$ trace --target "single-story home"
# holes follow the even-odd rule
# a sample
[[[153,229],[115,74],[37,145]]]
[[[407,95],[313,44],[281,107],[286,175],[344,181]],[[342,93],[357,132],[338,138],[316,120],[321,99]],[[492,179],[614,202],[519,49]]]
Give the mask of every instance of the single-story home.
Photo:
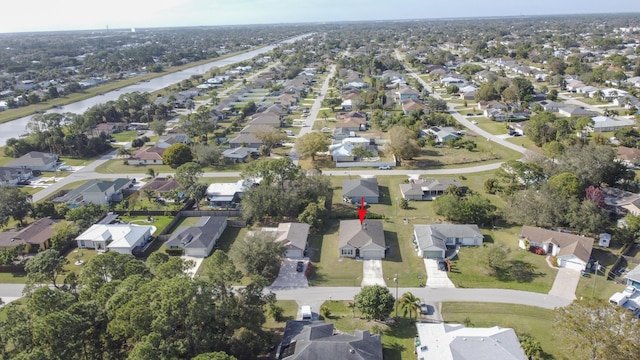
[[[73,207],[75,207],[92,203],[98,205],[107,205],[112,202],[117,202],[123,199],[122,191],[128,188],[132,185],[132,179],[124,178],[119,178],[112,181],[95,179],[89,181],[75,188],[64,195],[53,200],[53,202],[61,203],[65,203]]]
[[[58,164],[58,155],[51,153],[47,153],[35,151],[32,151],[12,161],[5,165],[5,167],[14,168],[24,168],[33,170],[44,171],[54,171]]]
[[[213,216],[202,216],[194,226],[182,226],[177,229],[165,244],[166,248],[182,248],[186,256],[201,257],[207,257],[210,253],[227,226],[227,217]]]
[[[134,152],[127,160],[129,165],[148,165],[146,164],[162,165],[163,163],[162,154],[166,148],[157,147],[157,146],[152,147],[146,146],[148,147],[143,147]]]
[[[425,130],[421,130],[421,133],[427,135],[425,136],[430,136],[435,139],[438,143],[442,143],[447,141],[451,139],[458,139],[458,137],[456,129],[452,127],[440,127],[434,126]]]
[[[0,167],[0,185],[16,185],[20,182],[30,179],[33,175],[31,169],[17,168]]]
[[[408,86],[405,86],[395,91],[394,96],[397,101],[407,99],[416,99],[419,97],[420,93],[416,90]]]
[[[155,146],[162,149],[165,149],[172,145],[178,143],[182,143],[187,145],[191,145],[191,140],[188,135],[180,133],[175,134],[168,134],[160,136]]]
[[[416,323],[417,332],[416,347],[417,359],[489,359],[512,360],[527,360],[528,358],[521,346],[514,329],[496,326],[489,328],[468,328],[461,324],[445,323]]]
[[[357,117],[348,117],[350,118],[345,118],[341,120],[335,124],[336,129],[339,128],[345,128],[351,131],[366,131],[367,127],[366,123],[366,119]]]
[[[155,226],[128,224],[95,224],[77,237],[76,240],[79,248],[94,249],[100,251],[111,250],[123,254],[132,254],[136,247],[142,247],[148,243],[151,239],[153,234],[156,230]]]
[[[275,358],[285,360],[322,359],[351,359],[382,360],[383,356],[381,338],[379,334],[371,334],[365,330],[355,330],[354,334],[337,333],[332,323],[326,323],[322,321],[302,321],[288,320],[284,331],[283,338],[277,349]]]
[[[368,259],[381,259],[385,257],[386,243],[383,227],[383,223],[379,220],[366,220],[361,224],[357,218],[356,220],[343,220],[340,222],[339,241],[339,256],[344,257]]]
[[[633,215],[640,216],[640,194],[634,193],[616,188],[612,187],[602,187],[601,189],[605,197],[605,205],[618,213],[623,214],[629,213]]]
[[[145,190],[152,190],[157,196],[162,198],[166,194],[172,191],[180,188],[180,184],[174,178],[170,177],[156,177],[142,186],[139,191],[143,194]]]
[[[239,162],[244,162],[250,157],[256,157],[259,153],[259,149],[255,148],[245,147],[239,147],[235,148],[225,149],[222,153],[223,158],[228,161],[236,163]]]
[[[525,132],[528,121],[522,121],[518,122],[512,122],[508,125],[510,130],[522,136],[525,135]]]
[[[635,166],[640,164],[640,149],[626,147],[622,146],[618,146],[616,149],[617,153],[617,159],[621,162],[628,166]]]
[[[589,110],[587,110],[581,107],[573,106],[570,105],[566,105],[558,109],[559,114],[568,117],[592,117],[597,115],[597,113]]]
[[[280,223],[277,228],[264,228],[261,230],[272,232],[276,235],[274,241],[284,244],[286,248],[284,257],[288,258],[297,259],[301,259],[305,256],[305,252],[310,228],[310,224],[300,223]]]
[[[419,257],[435,259],[438,258],[444,258],[448,247],[452,248],[459,245],[466,246],[478,246],[482,244],[484,237],[477,225],[473,224],[430,224],[426,225],[414,225],[414,243]]]
[[[588,264],[595,239],[588,237],[582,236],[530,226],[523,226],[519,239],[519,247],[523,249],[527,250],[532,246],[542,248],[548,254],[556,257],[558,261],[558,266],[581,271],[585,270],[587,264]]]
[[[234,138],[229,140],[229,146],[232,148],[244,147],[255,148],[260,148],[265,143],[259,139],[252,133],[242,133]]]
[[[47,248],[47,242],[52,237],[55,232],[54,226],[61,221],[48,218],[41,218],[30,224],[24,228],[18,231],[8,231],[0,233],[0,248],[12,248],[18,245],[22,244],[35,246],[36,248],[32,249],[33,252],[39,248]]]
[[[379,192],[378,183],[376,178],[360,178],[362,179],[348,180],[344,180],[342,186],[342,197],[350,199],[354,202],[360,202],[363,197],[365,202],[373,204],[379,202]]]
[[[426,105],[413,99],[407,99],[409,100],[402,101],[402,106],[403,112],[406,116],[407,115],[414,112],[428,113],[428,111],[429,107]]]
[[[207,191],[207,198],[210,202],[212,206],[219,206],[232,204],[238,201],[241,194],[247,189],[256,184],[255,180],[243,179],[233,183],[213,183],[208,186]]]
[[[622,128],[631,126],[635,123],[629,120],[623,119],[618,119],[618,120],[605,116],[596,116],[592,118],[592,123],[589,127],[589,130],[593,132],[612,132]]]
[[[338,142],[333,144],[328,147],[329,151],[331,152],[332,158],[335,162],[351,162],[355,160],[355,156],[352,154],[352,150],[357,147],[367,149],[371,142],[371,140],[366,138],[358,137],[347,137]]]
[[[455,178],[443,179],[421,179],[410,179],[408,183],[399,184],[401,193],[404,199],[418,201],[426,200],[428,201],[433,200],[439,196],[443,195],[448,187],[452,185],[462,189],[463,185]]]

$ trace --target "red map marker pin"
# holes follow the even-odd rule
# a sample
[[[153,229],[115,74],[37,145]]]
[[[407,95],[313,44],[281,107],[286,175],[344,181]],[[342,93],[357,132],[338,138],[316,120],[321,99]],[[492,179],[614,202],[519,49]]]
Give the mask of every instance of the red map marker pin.
[[[364,197],[362,197],[361,201],[361,205],[359,209],[358,207],[358,213],[360,221],[361,226],[363,222],[367,212],[365,208],[364,201]]]

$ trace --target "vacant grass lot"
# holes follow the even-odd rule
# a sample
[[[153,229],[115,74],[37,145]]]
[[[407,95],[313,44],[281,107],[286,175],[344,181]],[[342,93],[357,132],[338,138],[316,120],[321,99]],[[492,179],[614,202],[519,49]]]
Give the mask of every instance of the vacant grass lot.
[[[147,172],[150,167],[157,173],[174,173],[175,169],[167,165],[152,164],[146,165],[128,165],[124,164],[125,159],[112,159],[100,165],[96,168],[96,172],[110,174],[143,174]],[[240,163],[238,164],[227,164],[214,167],[209,167],[202,169],[206,172],[208,171],[225,172],[238,172],[244,170],[245,164]]]
[[[561,343],[553,334],[551,327],[554,316],[552,311],[535,307],[509,304],[487,303],[452,302],[442,303],[442,313],[444,322],[465,324],[465,319],[470,320],[471,327],[490,327],[497,326],[513,328],[518,335],[527,333],[532,336],[541,343],[543,350],[548,354],[547,359],[552,359],[558,354]]]
[[[375,321],[370,321],[363,319],[357,310],[353,313],[347,306],[349,301],[325,301],[324,305],[330,309],[331,313],[330,317],[325,321],[334,323],[335,328],[342,332],[353,334],[355,330],[368,330],[372,333],[379,333],[382,335],[383,353],[383,359],[388,360],[413,359],[415,356],[414,351],[416,331],[415,325],[407,320],[401,320],[398,324],[391,326]]]
[[[527,271],[517,272],[500,280],[491,274],[487,264],[487,250],[484,246],[478,247],[462,247],[456,258],[452,259],[452,270],[448,276],[458,288],[501,288],[546,293],[551,289],[557,270],[550,268],[547,264],[544,256],[539,255],[518,249],[517,245],[518,233],[521,227],[515,227],[498,230],[483,230],[485,244],[490,243],[498,244],[510,250],[509,257],[514,267],[530,264],[533,269],[529,275]]]
[[[474,117],[471,119],[477,121],[477,126],[490,133],[496,135],[500,135],[508,133],[505,122],[497,122],[490,119],[486,117]]]

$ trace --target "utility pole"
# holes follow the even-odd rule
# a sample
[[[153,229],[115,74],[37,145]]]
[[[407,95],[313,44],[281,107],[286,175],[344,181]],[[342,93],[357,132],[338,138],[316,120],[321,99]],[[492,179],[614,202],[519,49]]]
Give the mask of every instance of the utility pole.
[[[398,276],[397,272],[394,276],[393,280],[396,286],[396,290],[395,305],[395,317],[396,323],[398,320]]]

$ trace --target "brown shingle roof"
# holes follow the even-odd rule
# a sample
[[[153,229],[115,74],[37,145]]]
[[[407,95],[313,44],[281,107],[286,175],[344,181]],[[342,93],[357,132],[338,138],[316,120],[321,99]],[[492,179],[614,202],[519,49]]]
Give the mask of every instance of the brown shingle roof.
[[[521,237],[537,243],[552,243],[558,246],[560,250],[557,256],[574,255],[585,262],[588,262],[592,251],[594,240],[593,238],[576,235],[530,226],[523,226],[521,234]]]
[[[0,233],[0,247],[13,247],[19,244],[34,244],[41,245],[51,237],[54,233],[53,225],[61,221],[59,220],[53,220],[49,218],[43,218],[36,221],[23,229],[19,231],[6,232]]]
[[[361,225],[359,220],[342,220],[340,223],[339,244],[339,248],[349,245],[358,248],[368,245],[373,243],[383,248],[386,246],[382,221],[377,220],[367,220]]]

